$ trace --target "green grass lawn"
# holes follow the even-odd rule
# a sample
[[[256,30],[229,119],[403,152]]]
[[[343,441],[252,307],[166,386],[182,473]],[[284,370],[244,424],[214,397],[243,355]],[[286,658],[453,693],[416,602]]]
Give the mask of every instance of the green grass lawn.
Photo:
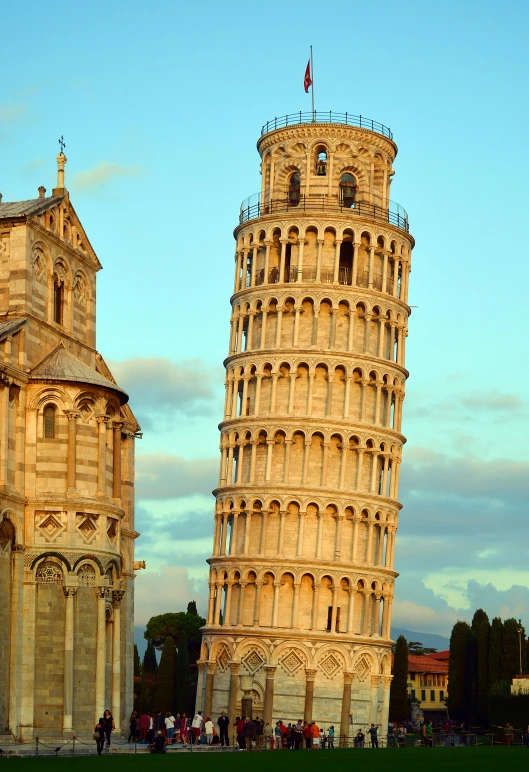
[[[7,764],[17,772],[86,772],[97,769],[106,772],[121,769],[133,772],[158,772],[164,770],[175,770],[181,772],[263,772],[273,768],[275,772],[323,772],[330,769],[372,771],[440,772],[476,769],[483,772],[524,765],[529,761],[529,750],[521,747],[467,748],[440,748],[428,748],[361,750],[349,750],[251,753],[212,753],[153,755],[114,755],[98,757],[9,759],[3,759],[0,764],[5,771]]]

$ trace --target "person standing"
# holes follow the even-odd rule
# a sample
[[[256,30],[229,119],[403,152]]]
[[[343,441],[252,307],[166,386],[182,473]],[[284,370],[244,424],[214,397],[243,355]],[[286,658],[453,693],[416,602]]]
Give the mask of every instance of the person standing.
[[[264,726],[263,730],[264,740],[264,744],[265,750],[274,750],[273,739],[273,730],[271,725],[268,721]]]
[[[165,719],[161,711],[158,711],[153,718],[153,727],[156,737],[158,732],[162,732],[162,735],[165,736]]]
[[[106,738],[107,748],[110,746],[110,741],[111,733],[115,728],[115,724],[111,713],[108,709],[104,711],[103,722],[104,733]]]
[[[256,751],[263,751],[264,725],[262,720],[260,717],[256,717],[254,724],[255,729]]]
[[[229,737],[229,718],[223,710],[221,715],[218,719],[217,723],[219,727],[220,741],[221,746],[230,746]]]
[[[368,731],[370,735],[371,748],[378,748],[378,726],[380,725],[376,725],[372,723]]]
[[[203,720],[200,710],[195,715],[192,722],[191,729],[192,727],[193,741],[197,744],[200,737]]]
[[[104,719],[101,717],[95,727],[93,737],[96,742],[97,754],[101,756],[104,746],[105,738],[104,723]]]
[[[504,727],[504,746],[510,746],[514,738],[514,730],[509,722],[507,722]]]
[[[211,746],[213,739],[213,732],[214,726],[210,716],[207,716],[204,723],[204,730],[206,737],[207,744]]]
[[[303,736],[303,726],[302,721],[300,718],[295,725],[294,730],[295,750],[299,750],[302,748]]]
[[[179,713],[177,713],[174,723],[174,742],[175,744],[181,741],[181,735],[182,721],[181,717]]]
[[[137,738],[138,722],[137,716],[137,712],[133,711],[130,717],[129,726],[130,731],[129,732],[128,743],[136,742]]]
[[[432,723],[430,720],[426,726],[426,736],[427,744],[429,747],[433,747],[433,728]]]
[[[235,728],[237,741],[240,750],[244,750],[245,746],[244,731],[244,721],[241,717],[237,717],[236,719]]]
[[[355,738],[355,744],[357,748],[364,748],[365,736],[362,730],[363,729],[358,729],[357,734]]]
[[[310,727],[307,721],[303,721],[303,735],[305,739],[305,745],[306,749],[310,749],[311,747],[311,732]]]
[[[328,749],[334,749],[334,741],[335,729],[333,725],[331,725],[328,730]]]
[[[166,736],[168,740],[168,744],[172,744],[174,735],[175,719],[171,712],[166,712],[164,720]]]
[[[274,731],[275,739],[275,749],[278,750],[282,750],[282,734],[280,721],[277,721],[275,727]]]
[[[246,749],[247,752],[251,752],[255,735],[255,726],[253,721],[248,717],[247,717],[244,724],[244,734]]]
[[[141,715],[139,719],[139,742],[144,745],[147,741],[147,736],[150,724],[150,719],[148,713],[144,711]]]
[[[310,724],[311,732],[311,744],[313,750],[318,750],[320,747],[320,731],[318,726],[315,721]]]
[[[181,722],[180,733],[183,746],[186,747],[188,740],[188,715],[184,712],[181,718]]]

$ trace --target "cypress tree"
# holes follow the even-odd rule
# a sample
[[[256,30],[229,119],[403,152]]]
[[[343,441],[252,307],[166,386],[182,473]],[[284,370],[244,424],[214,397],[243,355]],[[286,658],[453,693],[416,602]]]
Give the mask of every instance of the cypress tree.
[[[475,724],[479,716],[478,701],[479,686],[478,677],[478,633],[480,625],[483,621],[488,621],[488,616],[482,609],[478,609],[474,614],[471,625],[471,629],[469,657],[467,680],[468,684],[468,713],[471,724]]]
[[[492,622],[490,631],[489,644],[489,689],[502,680],[502,652],[503,630],[503,625],[502,621],[499,617],[495,617]]]
[[[136,644],[134,644],[134,677],[141,677],[141,663],[140,661],[138,649]]]
[[[143,703],[146,711],[152,711],[152,703],[158,670],[158,665],[155,650],[153,643],[149,640],[145,651],[142,668],[142,694],[144,693]],[[142,705],[142,698],[140,695],[140,705]]]
[[[182,630],[179,637],[177,674],[176,693],[176,711],[180,713],[190,713],[190,701],[189,692],[190,682],[189,657],[187,635],[186,631]]]
[[[141,689],[140,694],[139,705],[140,715],[149,711],[148,686],[146,674],[145,669],[143,669],[141,680]]]
[[[163,711],[161,712],[174,711],[177,662],[177,656],[175,642],[170,635],[165,640],[162,651],[157,677],[153,700],[153,712]]]
[[[502,679],[509,682],[520,672],[520,635],[518,631],[521,630],[522,659],[522,670],[524,670],[525,631],[520,622],[512,617],[503,622],[502,655]]]
[[[393,665],[393,678],[390,689],[390,699],[389,714],[390,720],[399,722],[406,721],[408,717],[408,696],[407,692],[408,670],[408,647],[406,639],[402,635],[398,637],[396,644]]]
[[[481,726],[488,726],[488,707],[489,685],[489,656],[490,624],[488,618],[482,620],[479,626],[477,636],[477,679],[478,683],[477,702],[477,707],[478,719]]]
[[[188,603],[187,609],[187,613],[193,615],[198,616],[197,606],[195,601],[192,601]]]
[[[471,647],[471,629],[468,623],[459,621],[455,624],[452,630],[450,642],[448,681],[448,705],[452,715],[459,720],[468,720],[470,711],[469,699],[470,695],[469,670]]]

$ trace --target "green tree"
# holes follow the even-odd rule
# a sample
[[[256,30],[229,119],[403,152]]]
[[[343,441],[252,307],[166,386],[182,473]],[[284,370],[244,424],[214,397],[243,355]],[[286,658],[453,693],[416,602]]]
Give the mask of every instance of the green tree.
[[[142,676],[140,696],[140,710],[143,712],[152,710],[152,702],[155,689],[158,669],[155,650],[152,641],[148,641],[142,665]]]
[[[490,633],[491,626],[487,617],[483,619],[479,625],[477,636],[477,681],[478,685],[477,696],[477,715],[481,726],[488,726],[488,720],[489,677],[489,655]]]
[[[144,635],[147,640],[152,642],[156,648],[161,649],[167,636],[173,637],[177,646],[179,645],[179,637],[182,630],[187,632],[189,659],[191,664],[195,664],[200,652],[201,636],[200,628],[205,625],[205,619],[197,615],[184,612],[162,614],[151,618],[148,623]]]
[[[437,652],[437,648],[429,647],[424,647],[421,642],[414,641],[410,641],[408,644],[408,648],[409,654],[416,655],[424,655],[433,653]]]
[[[469,702],[470,694],[469,671],[469,663],[471,648],[471,629],[468,623],[460,621],[455,624],[452,630],[450,641],[448,680],[448,706],[453,717],[461,721],[468,719],[471,709]]]
[[[141,714],[148,712],[150,708],[149,702],[148,685],[147,675],[144,669],[141,678],[141,687],[139,703],[139,709]]]
[[[134,644],[134,677],[141,677],[141,664],[138,649],[136,644]]]
[[[190,674],[188,650],[187,634],[184,628],[180,634],[178,650],[178,661],[176,691],[176,711],[180,713],[186,712],[189,713],[191,708],[190,701]]]
[[[513,618],[509,618],[504,621],[503,626],[502,651],[502,679],[510,682],[520,671],[520,665],[523,673],[526,669],[525,656],[525,631],[520,621]],[[522,661],[520,662],[520,655]]]
[[[479,690],[478,677],[478,635],[479,627],[482,621],[488,620],[488,616],[481,608],[475,611],[471,624],[467,680],[468,684],[468,716],[473,726],[478,720],[478,694]]]
[[[161,711],[164,713],[168,711],[174,711],[175,705],[175,694],[177,671],[177,653],[174,639],[170,636],[166,636],[162,650],[153,699],[153,712]]]
[[[502,654],[503,632],[503,623],[500,617],[496,617],[492,620],[489,641],[489,692],[491,687],[498,683],[502,680]]]
[[[406,639],[402,635],[397,638],[393,663],[393,678],[390,689],[390,699],[389,714],[390,720],[400,722],[407,720],[408,716],[408,696],[407,692],[408,670],[408,645]]]
[[[196,603],[193,599],[193,601],[189,602],[187,608],[187,613],[195,616],[199,616]]]

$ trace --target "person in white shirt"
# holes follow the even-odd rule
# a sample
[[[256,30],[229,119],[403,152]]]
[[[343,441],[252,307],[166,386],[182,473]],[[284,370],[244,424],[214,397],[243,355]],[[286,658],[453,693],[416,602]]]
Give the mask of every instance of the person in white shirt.
[[[203,719],[201,714],[199,710],[195,715],[193,719],[191,728],[195,739],[195,743],[197,743],[200,736],[203,720]]]
[[[205,718],[204,729],[206,736],[207,744],[210,745],[212,744],[213,738],[214,727],[210,717],[209,716]]]
[[[169,712],[165,714],[165,720],[166,736],[170,744],[173,742],[174,732],[175,717]]]

